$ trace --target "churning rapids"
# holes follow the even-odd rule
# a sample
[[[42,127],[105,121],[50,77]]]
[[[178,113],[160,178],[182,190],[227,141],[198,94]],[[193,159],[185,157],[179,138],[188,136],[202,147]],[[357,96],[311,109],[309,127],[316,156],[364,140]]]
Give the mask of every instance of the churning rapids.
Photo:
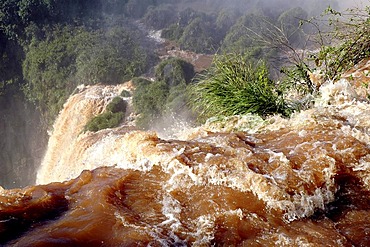
[[[130,90],[129,85],[80,87],[79,92],[70,97],[54,126],[46,155],[38,173],[37,181],[38,185],[22,189],[0,190],[0,245],[5,246],[238,246],[370,246],[370,105],[366,98],[368,92],[370,61],[350,72],[336,83],[328,82],[320,87],[321,93],[313,108],[296,114],[290,119],[274,117],[264,120],[252,116],[234,117],[221,121],[211,121],[201,127],[185,130],[174,139],[160,138],[156,132],[146,132],[137,130],[128,122],[118,128],[82,133],[83,127],[91,117],[103,111],[110,99],[119,94],[123,89]],[[126,119],[130,120],[132,114],[129,108]]]

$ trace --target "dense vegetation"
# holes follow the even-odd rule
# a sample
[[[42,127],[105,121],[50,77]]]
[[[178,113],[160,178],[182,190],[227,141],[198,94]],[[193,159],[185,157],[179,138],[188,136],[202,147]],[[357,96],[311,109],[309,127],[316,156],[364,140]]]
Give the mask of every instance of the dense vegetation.
[[[65,1],[51,0],[5,0],[0,2],[0,94],[11,93],[23,93],[43,112],[46,123],[50,125],[66,99],[78,84],[107,83],[111,84],[120,83],[131,78],[142,74],[149,70],[157,60],[149,46],[144,46],[142,34],[135,31],[136,27],[129,20],[133,17],[142,17],[149,6],[154,4],[154,1],[101,1],[71,0]]]
[[[105,111],[91,119],[84,127],[84,131],[90,131],[95,132],[104,129],[117,127],[125,116],[127,106],[127,102],[122,99],[121,97],[117,96],[118,97],[114,97],[111,101],[106,107]]]
[[[346,12],[339,12],[330,8],[326,11],[332,16],[329,21],[329,25],[333,27],[332,31],[328,33],[319,32],[319,37],[321,38],[320,49],[320,53],[311,55],[311,59],[315,61],[315,66],[323,69],[323,75],[324,79],[338,79],[338,76],[355,65],[362,60],[370,56],[370,6],[368,6],[364,9],[352,9]],[[334,45],[327,45],[326,40],[335,38]],[[313,24],[317,26],[313,19]]]
[[[186,111],[187,98],[186,89],[191,80],[194,76],[195,72],[194,71],[193,65],[177,58],[171,58],[161,62],[156,69],[156,81],[152,82],[142,79],[137,79],[133,80],[136,87],[133,97],[133,103],[136,112],[141,113],[137,120],[137,125],[142,128],[148,128],[155,122],[167,114]]]
[[[60,27],[56,26],[47,36],[45,40],[39,40],[33,39],[28,47],[23,64],[23,73],[24,77],[27,81],[23,88],[28,98],[37,104],[42,110],[52,117],[56,115],[67,98],[77,85],[82,84],[91,84],[102,83],[111,84],[120,83],[133,77],[141,74],[146,69],[148,60],[145,52],[135,43],[135,34],[115,27],[106,32],[99,30],[90,32],[83,28]]]
[[[322,1],[316,0],[306,1],[300,0],[296,1],[278,0],[272,5],[270,0],[247,1],[237,0],[226,1],[216,0],[212,1],[136,0],[119,1],[85,0],[5,0],[0,3],[0,95],[8,93],[22,93],[42,111],[47,123],[51,123],[67,98],[78,84],[94,84],[98,83],[115,84],[143,75],[153,77],[155,82],[138,80],[137,92],[133,95],[136,112],[140,114],[138,122],[141,127],[149,127],[152,122],[169,111],[176,112],[184,109],[188,102],[186,94],[195,75],[193,66],[176,58],[160,62],[137,20],[148,28],[163,29],[162,36],[175,42],[182,48],[200,53],[218,54],[211,69],[196,78],[199,88],[191,86],[198,93],[194,100],[207,104],[198,108],[211,109],[220,98],[214,98],[215,102],[211,103],[205,98],[212,97],[204,93],[207,82],[218,81],[217,91],[223,85],[233,85],[225,73],[230,67],[229,63],[236,59],[236,66],[245,66],[245,70],[238,71],[238,77],[231,80],[245,80],[241,87],[225,89],[224,93],[227,98],[237,97],[229,102],[241,100],[242,109],[216,111],[225,114],[252,112],[262,115],[279,113],[287,115],[290,110],[284,97],[284,90],[290,87],[301,87],[305,93],[314,91],[306,73],[313,69],[313,61],[324,68],[328,78],[335,78],[339,73],[368,55],[368,20],[366,15],[338,22],[350,26],[356,21],[356,26],[346,33],[334,28],[338,42],[345,41],[342,47],[328,46],[321,31],[321,53],[312,55],[311,60],[299,56],[296,50],[315,48],[315,43],[311,38],[323,26],[310,17],[321,13],[329,4],[334,15],[339,14],[332,10],[339,6],[335,0]],[[285,84],[273,82],[281,77],[280,70],[286,74]],[[252,74],[256,72],[260,77],[254,78]],[[206,115],[215,114],[210,110]],[[258,95],[251,92],[263,92]],[[220,54],[237,54],[224,56]]]

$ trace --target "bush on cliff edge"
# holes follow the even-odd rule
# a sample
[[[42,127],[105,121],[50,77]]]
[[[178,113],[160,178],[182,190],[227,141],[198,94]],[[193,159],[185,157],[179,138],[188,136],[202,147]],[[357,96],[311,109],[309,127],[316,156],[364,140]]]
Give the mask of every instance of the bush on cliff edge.
[[[86,124],[84,128],[84,132],[89,131],[95,132],[104,129],[117,127],[121,122],[125,115],[127,106],[127,102],[122,99],[123,98],[116,96],[118,97],[113,98],[111,102],[107,105],[105,112],[102,113],[98,115],[93,118]]]

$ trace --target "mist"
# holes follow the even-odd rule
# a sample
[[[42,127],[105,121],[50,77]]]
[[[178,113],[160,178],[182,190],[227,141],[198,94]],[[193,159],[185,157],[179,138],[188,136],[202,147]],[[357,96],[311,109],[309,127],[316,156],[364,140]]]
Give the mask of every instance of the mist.
[[[0,184],[3,188],[14,188],[27,186],[35,183],[36,172],[44,154],[47,141],[47,135],[42,126],[43,125],[41,115],[34,105],[26,102],[23,98],[19,97],[0,96],[0,163],[1,167]]]

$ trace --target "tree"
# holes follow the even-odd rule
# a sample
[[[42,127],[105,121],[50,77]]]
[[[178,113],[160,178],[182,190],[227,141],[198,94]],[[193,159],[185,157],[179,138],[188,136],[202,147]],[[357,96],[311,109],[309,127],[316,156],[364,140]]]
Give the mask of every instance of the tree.
[[[90,20],[95,20],[100,19],[103,12],[102,7],[102,0],[44,0],[48,2],[49,10],[50,15],[52,16],[52,20],[57,23],[80,24],[86,23]]]
[[[85,48],[81,50],[76,58],[76,78],[78,83],[93,84],[97,83],[116,84],[132,78],[139,75],[144,72],[147,66],[147,56],[143,50],[139,47],[135,41],[137,38],[134,33],[128,32],[117,27],[116,27],[106,32],[99,31],[94,33],[89,42],[85,43]]]
[[[125,6],[125,11],[126,15],[135,18],[139,18],[143,17],[146,12],[148,7],[151,6],[155,5],[155,0],[143,0],[137,1],[139,0],[128,0],[127,4]]]
[[[101,30],[95,31],[88,31],[82,28],[76,28],[69,26],[64,27],[57,27],[47,35],[46,39],[41,41],[34,39],[28,48],[25,59],[23,63],[23,73],[27,83],[24,89],[28,98],[32,101],[38,104],[43,112],[49,114],[49,120],[56,116],[67,97],[75,88],[79,84],[94,84],[98,83],[113,84],[120,83],[142,73],[147,67],[147,63],[146,54],[138,47],[133,34],[118,27],[110,29],[107,33]]]
[[[22,23],[22,20],[18,14],[19,8],[18,1],[14,0],[5,0],[0,2],[0,30],[4,34],[5,34],[8,39],[16,40],[21,33],[24,27],[24,23]]]
[[[269,49],[264,51],[264,54],[261,49],[266,47],[266,41],[269,40],[269,42],[279,37],[276,34],[276,27],[271,20],[266,17],[262,15],[252,14],[248,14],[243,16],[231,27],[224,40],[222,46],[222,51],[225,52],[246,53],[247,51],[255,54],[257,59],[262,58],[267,59],[267,54],[277,47],[269,47]]]
[[[75,85],[71,79],[76,70],[75,61],[78,53],[79,41],[74,30],[70,27],[59,27],[49,34],[47,39],[43,41],[33,40],[28,48],[25,59],[23,63],[23,74],[27,82],[24,90],[28,99],[36,103],[40,108],[43,113],[48,115],[49,120],[52,121],[61,108],[67,97],[69,92],[73,90]]]
[[[193,65],[183,60],[176,58],[170,58],[168,59],[163,61],[157,66],[156,73],[156,80],[165,82],[170,88],[171,88],[180,84],[186,84],[190,83],[193,78],[195,74],[194,68]]]
[[[164,6],[160,6],[156,7],[152,6],[148,8],[148,11],[147,11],[142,19],[145,24],[149,27],[153,28],[157,30],[161,29],[166,28],[172,23],[174,23],[176,19],[175,10],[171,5],[166,5]]]
[[[21,47],[16,42],[12,40],[8,40],[5,35],[0,32],[0,95],[5,94],[9,85],[13,85],[17,86],[22,83],[22,70],[21,61],[23,58],[23,51]]]
[[[218,35],[218,40],[223,40],[230,28],[234,25],[237,20],[237,16],[235,12],[227,11],[228,10],[223,10],[218,13],[216,21],[216,27]]]
[[[215,39],[215,29],[212,22],[207,21],[207,19],[203,19],[199,17],[197,17],[190,22],[186,27],[181,37],[178,42],[179,42],[181,48],[185,50],[189,50],[200,53],[214,53],[218,49],[219,45]]]
[[[165,111],[165,107],[167,96],[168,98],[169,89],[168,85],[164,82],[160,81],[156,81],[147,85],[145,84],[135,90],[133,97],[133,103],[135,111],[140,114],[136,122],[137,126],[142,128],[147,129],[158,119],[163,115],[161,114]]]

